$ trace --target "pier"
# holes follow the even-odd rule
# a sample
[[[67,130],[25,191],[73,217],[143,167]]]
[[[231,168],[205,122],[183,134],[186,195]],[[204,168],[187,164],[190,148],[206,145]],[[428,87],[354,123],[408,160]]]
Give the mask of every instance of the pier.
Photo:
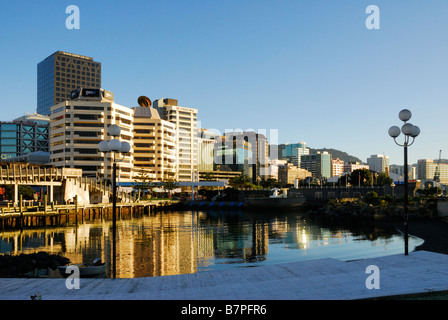
[[[20,201],[18,206],[5,206],[0,209],[0,230],[7,228],[14,228],[28,226],[45,225],[48,223],[60,223],[62,218],[68,220],[72,215],[77,223],[79,218],[82,222],[85,218],[96,217],[102,219],[112,214],[112,203],[108,203],[85,205],[78,205],[75,197],[75,204],[59,205],[52,203],[48,205],[45,200],[44,203],[33,203],[29,201]],[[119,218],[124,210],[128,211],[131,215],[136,212],[149,213],[155,210],[175,205],[180,201],[174,200],[150,200],[146,201],[128,202],[117,203],[117,214]]]

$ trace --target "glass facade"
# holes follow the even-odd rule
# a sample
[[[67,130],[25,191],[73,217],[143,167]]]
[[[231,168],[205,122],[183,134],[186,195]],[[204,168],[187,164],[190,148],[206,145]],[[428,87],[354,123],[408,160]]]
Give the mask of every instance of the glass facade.
[[[5,122],[0,122],[0,154],[1,160],[7,159],[24,155],[24,154],[36,152],[40,151],[44,152],[48,152],[48,145],[49,137],[48,133],[49,126],[49,122],[45,123],[15,122],[17,123]]]
[[[44,115],[49,115],[51,105],[54,105],[55,99],[55,80],[55,75],[54,70],[55,66],[54,59],[54,54],[44,60],[38,64],[37,69],[37,113]]]
[[[2,123],[0,126],[0,149],[1,161],[6,159],[18,156],[18,148],[17,144],[18,140],[18,124]]]
[[[311,172],[315,178],[327,178],[331,177],[331,163],[332,157],[330,153],[324,152],[322,153],[318,152],[317,154],[305,155],[302,156],[301,168],[305,169]]]

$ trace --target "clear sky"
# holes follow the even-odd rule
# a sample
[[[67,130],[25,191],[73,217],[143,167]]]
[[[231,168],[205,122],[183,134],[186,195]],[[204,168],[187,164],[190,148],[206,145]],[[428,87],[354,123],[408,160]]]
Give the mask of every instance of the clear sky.
[[[414,115],[410,122],[420,127],[421,134],[409,149],[409,160],[413,163],[422,158],[437,158],[441,149],[443,158],[448,158],[448,1],[444,0],[255,0],[188,0],[176,1],[34,0],[12,1],[1,0],[0,4],[1,120],[8,121],[36,110],[37,63],[58,50],[89,56],[102,63],[102,87],[114,93],[116,103],[130,107],[136,106],[139,95],[146,95],[152,100],[163,98],[178,98],[180,106],[197,108],[202,127],[222,131],[229,129],[243,129],[266,130],[268,138],[278,129],[278,143],[306,142],[312,148],[337,148],[365,160],[372,154],[387,154],[392,164],[403,164],[403,152],[386,133],[391,125],[402,125],[397,115],[402,108],[409,108]],[[80,29],[67,30],[65,9],[70,5],[77,5],[80,11]],[[369,16],[365,9],[370,5],[377,5],[380,11],[380,29],[368,30],[365,23]]]

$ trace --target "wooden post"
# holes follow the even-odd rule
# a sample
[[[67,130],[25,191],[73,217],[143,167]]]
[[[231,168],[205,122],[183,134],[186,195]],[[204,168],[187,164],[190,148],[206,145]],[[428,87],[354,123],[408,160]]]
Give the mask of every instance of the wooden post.
[[[20,227],[22,227],[23,223],[23,197],[21,194],[20,196],[19,210],[20,214]]]

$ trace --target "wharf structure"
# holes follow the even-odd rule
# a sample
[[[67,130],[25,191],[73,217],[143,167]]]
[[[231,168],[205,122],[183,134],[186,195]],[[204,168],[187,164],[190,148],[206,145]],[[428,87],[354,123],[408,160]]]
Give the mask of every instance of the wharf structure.
[[[50,166],[41,166],[24,163],[0,163],[0,185],[13,185],[13,201],[4,203],[0,207],[0,218],[1,226],[5,226],[5,220],[7,225],[23,226],[24,219],[33,218],[44,219],[72,215],[76,215],[81,212],[84,216],[84,210],[95,210],[102,214],[113,209],[109,199],[112,194],[112,187],[104,180],[94,178],[82,177],[82,169],[58,168]],[[150,210],[155,207],[170,205],[177,202],[172,200],[138,201],[129,193],[119,191],[117,196],[119,212],[124,208],[131,210]],[[41,190],[39,198],[32,200],[23,200],[18,191],[19,185],[28,185]]]

